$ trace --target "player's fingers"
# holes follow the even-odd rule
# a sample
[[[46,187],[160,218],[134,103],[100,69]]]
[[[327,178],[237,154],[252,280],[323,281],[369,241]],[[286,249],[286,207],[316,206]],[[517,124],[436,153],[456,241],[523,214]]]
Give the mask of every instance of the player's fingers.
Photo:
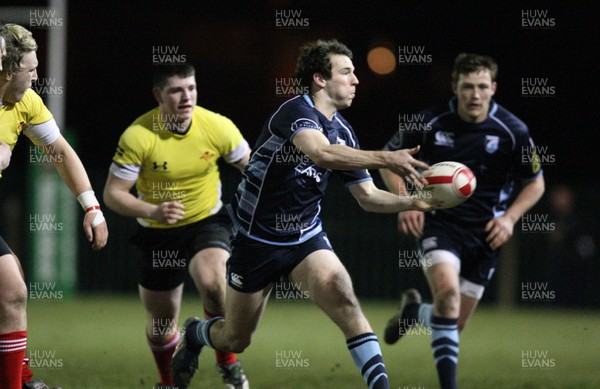
[[[430,166],[426,163],[417,159],[412,158],[414,159],[410,160],[411,165],[417,168],[425,169],[429,169]]]
[[[416,227],[414,217],[410,217],[406,218],[407,234],[407,235],[411,236],[416,237],[418,238],[419,232],[417,228]]]
[[[179,201],[175,201],[173,202],[175,207],[180,209],[184,209],[185,208],[184,204]]]
[[[417,173],[418,174],[410,174],[410,178],[412,182],[413,187],[416,189],[422,189],[426,184],[426,182],[424,182],[424,178]]]
[[[408,165],[407,165],[404,170],[402,174],[405,180],[415,187],[420,189],[422,187],[420,178],[421,176],[412,166]]]
[[[417,231],[419,235],[419,239],[423,234],[424,224],[424,220],[425,216],[423,213],[419,213],[416,219],[416,225]]]
[[[398,223],[398,227],[400,232],[405,235],[409,235],[409,230],[407,221],[405,219],[399,218]]]
[[[104,222],[94,227],[94,241],[92,247],[95,250],[99,250],[105,247],[107,243],[108,237],[108,230],[106,222]]]
[[[94,237],[93,233],[93,229],[90,221],[88,220],[84,220],[84,222],[83,226],[85,234],[88,240],[88,242],[92,242]]]
[[[407,148],[407,152],[412,155],[415,155],[420,149],[420,145],[416,145],[418,146],[408,149]]]

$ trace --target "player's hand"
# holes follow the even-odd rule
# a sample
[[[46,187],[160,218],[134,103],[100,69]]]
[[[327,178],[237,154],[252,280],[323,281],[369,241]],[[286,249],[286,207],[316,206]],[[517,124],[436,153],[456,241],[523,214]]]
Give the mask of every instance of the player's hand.
[[[4,170],[9,166],[12,153],[9,145],[3,142],[0,142],[0,171]]]
[[[106,220],[105,222],[104,217],[100,211],[86,213],[84,218],[83,225],[84,230],[88,241],[92,243],[92,250],[98,250],[102,249],[106,245],[108,237],[108,230]]]
[[[420,189],[427,184],[425,179],[415,168],[429,169],[429,165],[412,157],[414,155],[419,152],[420,146],[410,149],[403,149],[392,152],[392,159],[388,168],[395,173],[401,176],[404,180],[408,182],[416,188]]]
[[[485,231],[489,233],[486,238],[486,241],[490,246],[493,250],[497,250],[505,243],[509,240],[513,233],[514,224],[512,222],[507,216],[503,216],[490,220],[486,225]]]
[[[184,213],[184,206],[181,202],[177,201],[171,201],[162,203],[156,207],[155,211],[152,213],[151,218],[163,224],[167,224],[169,225],[174,224],[183,219]]]
[[[416,211],[406,211],[398,213],[398,230],[399,232],[408,236],[412,236],[417,238],[421,238],[423,234],[424,218],[424,213],[420,211]]]

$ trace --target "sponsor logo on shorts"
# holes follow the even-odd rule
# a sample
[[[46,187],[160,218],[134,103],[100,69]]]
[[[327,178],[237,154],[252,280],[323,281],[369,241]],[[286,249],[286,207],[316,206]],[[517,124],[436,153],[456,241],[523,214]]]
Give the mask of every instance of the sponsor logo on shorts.
[[[230,279],[232,284],[238,287],[242,287],[243,285],[243,276],[240,275],[236,273],[230,273]]]
[[[423,240],[421,245],[424,251],[430,251],[428,250],[434,249],[438,247],[437,238],[438,237],[430,237],[423,239]]]

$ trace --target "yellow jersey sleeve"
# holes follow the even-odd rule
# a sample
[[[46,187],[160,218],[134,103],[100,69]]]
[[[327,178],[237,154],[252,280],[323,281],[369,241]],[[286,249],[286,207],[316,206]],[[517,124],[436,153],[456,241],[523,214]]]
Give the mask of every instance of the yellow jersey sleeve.
[[[22,101],[15,105],[21,105],[20,110],[22,109],[27,117],[25,121],[26,125],[32,125],[41,124],[46,122],[53,118],[52,114],[47,108],[38,94],[30,88],[26,92]]]
[[[249,149],[248,145],[237,126],[228,118],[219,114],[201,108],[203,116],[206,118],[206,123],[205,128],[209,130],[212,135],[216,138],[215,144],[221,156],[229,163],[236,163],[244,157]]]
[[[20,102],[13,104],[9,104],[0,106],[0,141],[9,145],[12,150],[15,146],[19,136],[28,126],[46,123],[54,117],[44,104],[40,96],[31,89],[28,89]]]

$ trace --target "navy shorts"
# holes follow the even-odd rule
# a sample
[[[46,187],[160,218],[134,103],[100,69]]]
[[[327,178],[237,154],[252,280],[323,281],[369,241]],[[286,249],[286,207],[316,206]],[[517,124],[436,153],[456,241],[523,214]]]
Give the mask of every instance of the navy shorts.
[[[189,263],[194,255],[203,249],[216,247],[231,252],[230,236],[231,232],[231,221],[224,207],[218,213],[202,220],[194,223],[179,227],[164,229],[139,227],[137,232],[132,238],[132,243],[141,248],[142,254],[140,261],[140,277],[139,284],[147,289],[155,291],[164,291],[173,289],[183,283]]]
[[[279,282],[282,278],[287,278],[291,271],[305,258],[314,251],[324,249],[333,251],[325,232],[321,232],[304,242],[296,245],[281,246],[265,243],[249,238],[239,233],[234,237],[232,254],[228,262],[227,277],[229,286],[240,292],[249,293],[255,292],[263,289],[272,283]]]
[[[495,270],[499,256],[499,251],[491,249],[489,245],[486,241],[487,232],[484,230],[484,226],[470,227],[459,226],[453,223],[445,222],[436,218],[426,216],[423,237],[420,241],[424,253],[434,250],[443,250],[451,252],[460,259],[460,275],[467,280],[484,287],[487,287]]]

